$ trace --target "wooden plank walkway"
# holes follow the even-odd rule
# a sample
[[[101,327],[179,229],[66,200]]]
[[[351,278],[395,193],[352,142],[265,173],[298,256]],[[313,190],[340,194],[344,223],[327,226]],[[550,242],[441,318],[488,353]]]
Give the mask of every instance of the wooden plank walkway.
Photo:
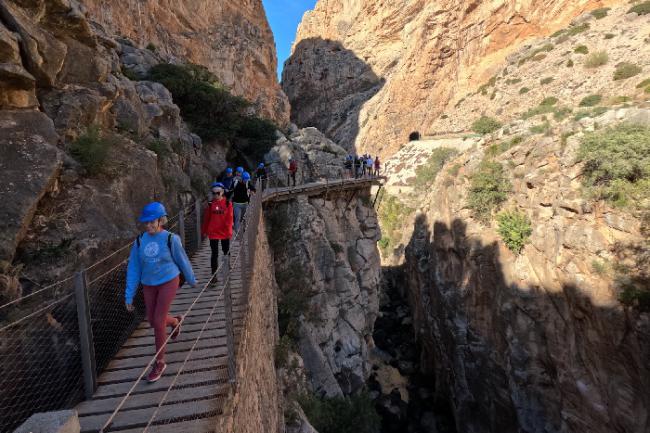
[[[178,340],[168,343],[166,354],[167,368],[159,381],[151,384],[143,378],[126,401],[114,419],[109,430],[127,433],[141,432],[155,411],[194,344],[195,348],[148,431],[154,433],[182,432],[205,433],[214,431],[217,416],[221,413],[224,400],[228,392],[226,333],[223,299],[220,295],[223,289],[223,275],[219,278],[217,284],[207,288],[198,299],[199,294],[211,275],[209,243],[206,241],[192,259],[192,264],[199,283],[198,288],[191,288],[186,284],[179,291],[170,310],[170,314],[184,314],[193,302],[197,300],[190,313],[186,315]],[[98,432],[135,382],[155,353],[153,331],[145,320],[132,334],[98,379],[98,387],[92,399],[79,404],[77,408],[82,432]],[[241,271],[237,257],[240,242],[234,241],[231,245],[231,282],[236,343],[243,323],[246,308],[241,281]],[[216,302],[217,306],[199,341],[196,341]]]
[[[325,179],[320,181],[303,184],[298,184],[294,187],[283,187],[269,188],[264,191],[263,202],[274,201],[280,201],[292,199],[295,195],[306,195],[310,196],[323,194],[329,191],[342,191],[356,189],[379,184],[386,178],[378,175],[373,177],[363,177],[356,179],[343,179],[331,180]]]

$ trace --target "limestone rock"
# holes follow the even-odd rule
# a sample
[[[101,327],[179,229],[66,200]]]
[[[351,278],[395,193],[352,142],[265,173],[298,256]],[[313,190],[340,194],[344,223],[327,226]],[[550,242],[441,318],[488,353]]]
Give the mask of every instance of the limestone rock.
[[[299,28],[290,59],[286,63],[282,83],[292,105],[292,120],[301,127],[316,126],[347,149],[389,156],[396,152],[413,131],[425,135],[458,130],[441,128],[452,122],[441,122],[440,126],[433,124],[449,107],[490,79],[495,73],[493,66],[535,38],[547,35],[565,27],[577,16],[588,10],[616,2],[595,0],[583,1],[480,2],[474,1],[399,2],[328,0],[319,0],[312,11],[305,14]],[[474,120],[466,117],[463,126]]]
[[[264,12],[261,0],[225,2],[214,2],[206,0],[191,0],[172,4],[143,3],[126,0],[105,1],[101,0],[82,0],[83,5],[87,7],[90,17],[103,25],[110,33],[122,35],[133,41],[132,45],[142,48],[149,46],[154,53],[148,54],[142,50],[129,48],[122,44],[122,62],[141,79],[156,56],[179,62],[190,62],[205,65],[218,77],[220,82],[237,94],[250,100],[262,116],[275,120],[280,125],[287,125],[289,115],[289,104],[277,81],[276,67],[277,63],[272,34]]]
[[[12,261],[16,246],[24,236],[39,201],[54,183],[62,164],[61,152],[57,149],[58,137],[51,120],[42,113],[35,111],[13,111],[5,110],[0,112],[0,146],[3,155],[0,161],[0,173],[2,173],[2,185],[0,189],[0,200],[3,204],[0,214],[0,260]]]

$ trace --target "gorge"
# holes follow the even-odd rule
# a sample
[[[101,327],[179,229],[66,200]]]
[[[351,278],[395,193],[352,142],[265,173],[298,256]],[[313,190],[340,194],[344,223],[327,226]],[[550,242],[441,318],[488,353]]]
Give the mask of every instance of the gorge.
[[[283,185],[289,157],[299,160],[303,183],[340,179],[347,154],[378,154],[385,178],[381,187],[303,196],[268,205],[264,210],[267,241],[262,262],[273,274],[277,300],[277,324],[265,326],[273,336],[277,377],[266,378],[280,387],[278,432],[531,433],[650,433],[650,2],[602,0],[460,1],[318,0],[314,9],[305,13],[279,83],[273,37],[261,0],[187,1],[4,0],[0,4],[0,201],[0,305],[13,302],[132,241],[137,229],[134,217],[144,203],[156,198],[175,210],[206,193],[207,185],[228,166],[243,164],[251,168],[262,160]],[[197,107],[178,95],[186,83],[217,89],[221,104],[206,124],[197,121]],[[79,156],[84,142],[105,150],[97,172]],[[182,79],[155,74],[175,66]],[[277,133],[265,131],[259,122],[272,122]]]

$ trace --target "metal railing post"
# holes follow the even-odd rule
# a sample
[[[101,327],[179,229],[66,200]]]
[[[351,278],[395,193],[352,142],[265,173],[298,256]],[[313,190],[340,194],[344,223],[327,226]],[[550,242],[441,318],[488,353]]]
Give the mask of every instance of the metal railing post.
[[[183,207],[180,212],[179,215],[179,232],[178,234],[182,243],[183,247],[186,247],[185,232],[185,207]]]
[[[196,220],[196,224],[195,228],[196,232],[197,249],[200,248],[201,244],[201,203],[199,199],[197,199],[195,203]]]
[[[86,270],[76,272],[74,281],[76,302],[80,342],[80,348],[82,365],[84,389],[85,399],[91,399],[97,387],[96,362],[90,313],[90,308],[88,294],[88,288]]]

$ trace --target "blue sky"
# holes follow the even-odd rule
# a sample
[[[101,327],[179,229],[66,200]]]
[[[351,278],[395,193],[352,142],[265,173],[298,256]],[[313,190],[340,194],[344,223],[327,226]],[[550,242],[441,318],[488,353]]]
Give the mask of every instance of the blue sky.
[[[317,0],[263,0],[263,4],[265,8],[268,20],[273,31],[277,49],[278,65],[278,76],[281,77],[281,73],[284,62],[290,55],[291,47],[295,37],[298,26],[305,11],[313,9]]]

